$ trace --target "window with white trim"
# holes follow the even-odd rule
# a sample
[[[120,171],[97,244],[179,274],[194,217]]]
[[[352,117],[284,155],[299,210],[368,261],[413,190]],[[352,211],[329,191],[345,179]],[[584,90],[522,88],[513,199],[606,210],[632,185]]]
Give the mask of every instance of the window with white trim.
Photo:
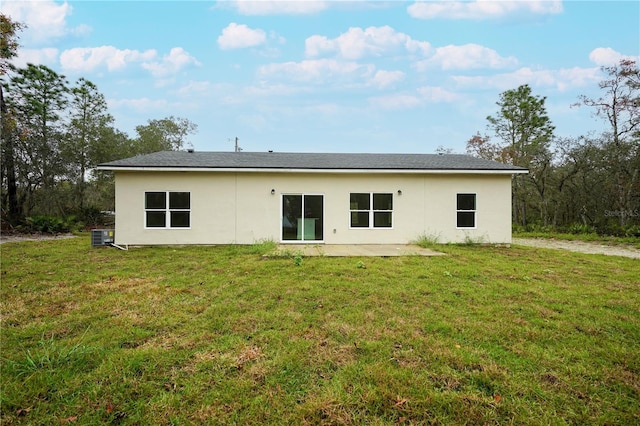
[[[476,228],[476,194],[470,193],[457,193],[457,204],[456,208],[457,218],[457,228]]]
[[[145,192],[145,227],[150,228],[190,228],[190,192],[181,192],[157,191],[155,192]]]
[[[393,221],[393,193],[350,193],[350,227],[355,228],[391,228]]]

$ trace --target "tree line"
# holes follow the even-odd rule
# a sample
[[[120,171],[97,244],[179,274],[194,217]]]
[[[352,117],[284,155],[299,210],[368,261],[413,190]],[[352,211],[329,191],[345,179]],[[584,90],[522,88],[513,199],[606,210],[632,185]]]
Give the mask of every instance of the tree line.
[[[532,231],[560,231],[576,233],[593,233],[633,236],[640,237],[640,74],[636,61],[623,59],[617,65],[601,68],[606,77],[598,84],[602,94],[597,99],[581,95],[574,106],[591,108],[596,117],[605,121],[607,130],[600,134],[590,134],[573,137],[555,137],[555,129],[546,111],[545,97],[535,96],[528,84],[503,92],[498,100],[499,112],[487,117],[489,135],[476,134],[467,141],[466,150],[471,155],[528,168],[529,174],[513,176],[512,204],[513,224],[516,229]]]
[[[156,151],[182,149],[188,136],[198,129],[190,120],[170,116],[135,127],[136,136],[131,137],[116,128],[104,96],[93,83],[83,78],[71,83],[63,76],[43,65],[28,64],[25,68],[15,68],[10,63],[18,48],[18,32],[24,27],[0,13],[0,62],[1,152],[2,156],[0,204],[3,229],[22,226],[38,217],[76,218],[89,225],[99,217],[99,212],[114,209],[114,186],[112,174],[93,169],[100,163]],[[599,83],[601,96],[597,98],[581,96],[575,106],[591,108],[595,116],[607,123],[605,133],[558,138],[545,106],[546,98],[535,95],[527,84],[501,93],[497,102],[498,111],[487,118],[490,135],[477,133],[467,141],[466,152],[471,155],[528,168],[529,174],[513,176],[512,209],[514,228],[524,230],[587,232],[640,236],[640,73],[636,61],[624,59],[614,66],[601,68],[606,78]]]
[[[16,68],[8,62],[18,52],[17,33],[24,27],[0,13],[0,62],[1,152],[2,156],[0,205],[2,209],[2,224],[4,229],[27,225],[40,220],[40,227],[51,223],[51,218],[60,218],[92,225],[101,220],[101,212],[114,209],[113,174],[94,170],[97,164],[141,154],[164,150],[180,150],[186,142],[186,137],[197,130],[197,126],[188,120],[172,116],[161,119],[153,119],[135,128],[136,135],[132,138],[114,126],[114,118],[109,114],[106,100],[95,84],[82,77],[71,83],[62,75],[43,65],[28,64],[23,68]]]

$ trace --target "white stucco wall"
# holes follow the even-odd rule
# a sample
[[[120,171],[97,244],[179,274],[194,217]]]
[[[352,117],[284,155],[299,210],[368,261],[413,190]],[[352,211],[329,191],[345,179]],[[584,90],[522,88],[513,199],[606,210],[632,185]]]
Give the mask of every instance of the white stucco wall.
[[[511,243],[511,176],[507,174],[379,174],[345,173],[336,174],[294,173],[135,172],[117,171],[116,176],[116,243],[121,245],[186,244],[250,244],[263,239],[281,240],[281,206],[282,194],[308,193],[324,195],[324,244],[349,244],[408,243],[423,234],[439,238],[440,242],[463,242],[468,239],[490,243]],[[144,196],[145,191],[185,191],[191,193],[191,229],[145,229]],[[393,192],[393,229],[350,229],[349,197],[351,192]],[[476,229],[456,229],[456,193],[477,193]]]

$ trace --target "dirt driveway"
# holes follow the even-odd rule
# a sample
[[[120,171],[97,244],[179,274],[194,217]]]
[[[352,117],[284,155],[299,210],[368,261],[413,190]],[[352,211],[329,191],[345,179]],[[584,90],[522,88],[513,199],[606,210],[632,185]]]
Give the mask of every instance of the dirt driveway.
[[[631,258],[640,259],[640,250],[627,246],[612,246],[591,242],[531,238],[513,238],[512,243],[515,245],[520,245],[544,248],[568,250],[570,251],[591,254],[600,254],[612,256],[619,256]]]

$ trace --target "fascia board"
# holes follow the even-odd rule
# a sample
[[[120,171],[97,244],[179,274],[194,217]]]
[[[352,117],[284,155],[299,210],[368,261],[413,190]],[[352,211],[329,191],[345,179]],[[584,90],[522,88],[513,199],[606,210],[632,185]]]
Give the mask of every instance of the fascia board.
[[[97,170],[115,171],[156,172],[205,172],[236,173],[307,173],[330,174],[509,174],[526,174],[530,171],[517,169],[511,170],[507,169],[503,170],[463,169],[306,169],[272,168],[230,168],[182,167],[144,167],[122,166],[97,166]]]

